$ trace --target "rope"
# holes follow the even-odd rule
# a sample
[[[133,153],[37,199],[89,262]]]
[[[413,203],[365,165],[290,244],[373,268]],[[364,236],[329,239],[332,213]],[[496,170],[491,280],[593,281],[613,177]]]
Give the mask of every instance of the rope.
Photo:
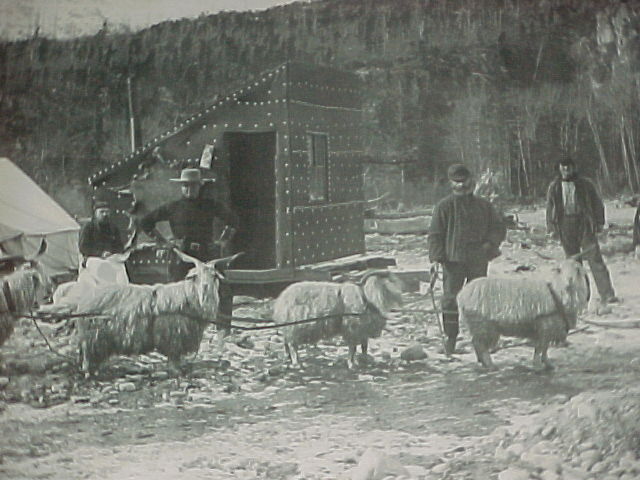
[[[53,347],[45,335],[40,328],[37,322],[35,317],[28,317],[31,318],[37,330],[40,334],[45,342],[50,351],[59,356],[71,362],[74,367],[77,367],[77,360],[74,358],[67,355],[61,353],[55,349]]]
[[[567,333],[570,329],[570,322],[565,308],[560,299],[556,293],[553,289],[551,284],[547,282],[547,287],[552,298],[554,304],[556,308],[564,323],[565,329]]]
[[[252,331],[274,329],[290,326],[314,322],[341,317],[359,317],[363,315],[359,313],[344,313],[304,319],[275,325],[268,325],[249,327],[234,325],[230,325],[229,323],[212,320],[208,320],[208,323],[238,330],[245,331]],[[252,322],[272,322],[272,320],[266,319],[253,319],[249,317],[235,317],[223,314],[217,314],[221,317],[233,320],[243,321],[244,320]],[[184,316],[202,321],[202,317],[198,317],[193,315],[186,315]]]

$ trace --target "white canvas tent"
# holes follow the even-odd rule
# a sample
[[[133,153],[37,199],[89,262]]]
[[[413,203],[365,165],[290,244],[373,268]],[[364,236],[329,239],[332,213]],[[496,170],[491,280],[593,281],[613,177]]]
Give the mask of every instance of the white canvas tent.
[[[65,210],[50,197],[29,177],[7,158],[0,158],[0,255],[19,255],[32,256],[38,249],[43,238],[47,241],[47,251],[39,259],[49,274],[59,274],[78,268],[79,253],[78,248],[79,225]]]

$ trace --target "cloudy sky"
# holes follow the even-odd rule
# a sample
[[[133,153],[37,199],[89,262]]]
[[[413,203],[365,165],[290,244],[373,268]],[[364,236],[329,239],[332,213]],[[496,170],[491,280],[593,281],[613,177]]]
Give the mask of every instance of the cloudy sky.
[[[187,17],[196,17],[203,13],[210,14],[225,10],[261,10],[277,5],[293,3],[293,0],[0,0],[0,38],[7,39],[23,38],[32,35],[38,25],[40,34],[48,36],[65,37],[96,33],[106,21],[113,26],[126,25],[134,29],[144,28],[166,20]]]

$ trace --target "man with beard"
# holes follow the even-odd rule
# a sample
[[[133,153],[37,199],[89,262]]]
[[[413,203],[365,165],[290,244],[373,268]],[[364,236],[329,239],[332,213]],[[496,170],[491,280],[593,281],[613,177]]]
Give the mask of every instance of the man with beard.
[[[84,257],[95,257],[104,258],[115,253],[122,253],[124,246],[119,230],[111,221],[111,209],[108,203],[104,201],[98,200],[94,203],[94,213],[92,219],[84,226],[80,235],[79,246],[79,250]]]
[[[602,304],[615,303],[619,301],[614,292],[608,269],[604,262],[600,249],[597,236],[603,229],[605,221],[605,211],[603,202],[594,185],[590,180],[579,175],[576,165],[572,158],[565,156],[559,162],[558,166],[560,175],[551,182],[547,194],[546,219],[548,232],[559,239],[567,257],[574,255],[582,251],[590,266]]]
[[[202,188],[205,182],[198,168],[186,168],[181,171],[181,178],[169,179],[173,182],[180,183],[182,198],[162,205],[142,218],[140,223],[143,230],[151,237],[163,243],[167,242],[156,229],[156,224],[161,221],[168,221],[174,240],[175,245],[179,250],[204,262],[211,260],[219,255],[213,238],[214,220],[220,218],[233,228],[237,223],[237,218],[224,204],[202,195]],[[181,281],[193,266],[176,258],[170,266],[171,281]]]
[[[441,303],[443,326],[444,332],[447,338],[445,342],[445,353],[449,355],[454,353],[459,329],[458,312],[456,296],[466,282],[487,275],[488,262],[499,255],[499,245],[505,238],[506,230],[503,220],[490,202],[474,195],[475,182],[469,169],[461,164],[454,164],[448,170],[448,176],[453,193],[439,201],[435,206],[429,232],[428,243],[430,262],[443,264],[443,293]]]

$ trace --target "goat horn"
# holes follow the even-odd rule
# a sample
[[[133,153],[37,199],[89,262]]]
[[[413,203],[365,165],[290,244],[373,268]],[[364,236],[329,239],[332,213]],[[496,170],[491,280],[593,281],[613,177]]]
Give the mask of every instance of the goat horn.
[[[212,260],[207,263],[216,267],[220,266],[222,268],[226,268],[234,261],[239,257],[243,255],[244,255],[245,252],[240,252],[233,255]]]
[[[391,273],[387,270],[382,270],[378,269],[376,270],[371,270],[365,273],[361,278],[359,282],[360,285],[364,285],[367,279],[374,275],[387,276]]]
[[[174,247],[173,249],[174,252],[183,262],[188,263],[192,263],[197,266],[202,264],[204,263],[200,260],[194,257],[190,256]]]

